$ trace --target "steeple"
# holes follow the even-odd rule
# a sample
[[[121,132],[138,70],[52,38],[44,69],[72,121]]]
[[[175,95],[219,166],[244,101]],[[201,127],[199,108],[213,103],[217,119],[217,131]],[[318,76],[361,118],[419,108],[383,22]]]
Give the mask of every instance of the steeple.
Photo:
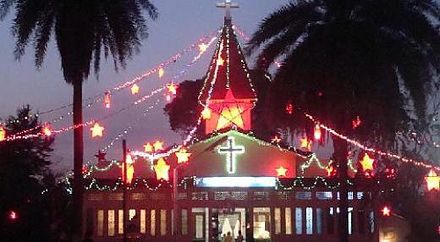
[[[229,0],[225,0],[225,3],[217,4],[217,6],[226,9],[223,28],[218,39],[216,50],[212,58],[208,72],[198,99],[199,103],[205,108],[204,112],[210,112],[210,118],[206,120],[206,134],[229,127],[235,126],[243,130],[251,130],[251,110],[255,105],[257,96],[252,83],[244,56],[234,31],[230,14],[230,8],[238,8],[237,4],[233,3]]]

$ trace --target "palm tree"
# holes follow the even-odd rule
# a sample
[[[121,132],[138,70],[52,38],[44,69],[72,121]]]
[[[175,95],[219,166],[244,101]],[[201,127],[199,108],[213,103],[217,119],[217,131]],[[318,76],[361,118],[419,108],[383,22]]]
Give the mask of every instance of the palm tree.
[[[270,122],[280,126],[289,126],[297,130],[310,129],[303,124],[314,125],[304,119],[303,112],[308,112],[335,129],[375,147],[392,149],[397,131],[401,131],[408,128],[412,121],[425,124],[426,99],[432,90],[437,89],[439,82],[435,83],[433,76],[437,75],[440,68],[440,39],[439,24],[440,8],[438,2],[430,0],[314,0],[307,1],[298,0],[287,4],[264,19],[250,41],[247,49],[250,54],[258,52],[258,66],[267,70],[275,60],[281,59],[282,66],[276,71],[267,102],[267,109]],[[335,138],[333,143],[335,159],[339,162],[342,183],[341,190],[341,241],[348,241],[347,228],[347,210],[342,208],[347,207],[347,189],[345,180],[347,176],[347,144],[342,140]],[[292,115],[285,113],[285,106],[290,102],[298,111]],[[351,121],[359,116],[361,121],[361,126],[354,128]]]
[[[106,59],[110,54],[114,61],[115,71],[119,67],[125,67],[127,59],[140,50],[141,40],[147,38],[147,21],[144,10],[151,19],[156,19],[158,14],[154,5],[148,0],[41,0],[37,1],[29,0],[2,0],[0,4],[0,17],[4,17],[11,8],[15,6],[15,15],[12,28],[16,41],[15,57],[19,58],[24,54],[26,46],[31,42],[35,52],[35,63],[38,69],[42,65],[50,39],[54,35],[61,59],[61,65],[66,83],[73,85],[73,124],[78,126],[74,131],[74,165],[73,208],[74,213],[73,234],[77,236],[81,230],[82,198],[82,182],[81,171],[83,163],[83,131],[82,103],[82,83],[90,75],[90,67],[93,61],[95,74],[99,73],[100,60],[103,55]]]

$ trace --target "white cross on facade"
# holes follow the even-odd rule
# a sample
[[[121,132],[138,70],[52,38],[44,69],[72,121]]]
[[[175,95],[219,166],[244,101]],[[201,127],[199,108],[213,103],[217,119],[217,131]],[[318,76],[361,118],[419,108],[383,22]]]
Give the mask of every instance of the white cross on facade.
[[[230,9],[233,8],[239,8],[239,5],[236,3],[232,3],[231,0],[225,0],[225,2],[223,3],[217,3],[216,7],[217,6],[219,8],[225,8],[225,18],[229,20],[231,19]]]
[[[236,155],[245,153],[245,149],[244,146],[235,146],[235,141],[234,137],[228,137],[228,141],[227,139],[228,145],[225,147],[221,147],[218,149],[218,153],[221,154],[226,154],[226,164],[228,173],[231,174],[235,173],[236,167]]]

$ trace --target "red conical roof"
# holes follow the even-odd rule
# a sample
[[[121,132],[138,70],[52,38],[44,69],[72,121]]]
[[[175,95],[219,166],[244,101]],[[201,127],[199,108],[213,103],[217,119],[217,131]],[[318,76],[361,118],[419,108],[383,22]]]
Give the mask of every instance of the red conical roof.
[[[238,41],[233,29],[232,23],[230,19],[225,18],[224,25],[219,39],[217,43],[217,47],[212,59],[206,78],[199,97],[199,103],[203,105],[207,104],[208,97],[212,100],[220,100],[224,99],[228,90],[231,90],[236,99],[256,99],[257,96],[251,81],[245,59]]]

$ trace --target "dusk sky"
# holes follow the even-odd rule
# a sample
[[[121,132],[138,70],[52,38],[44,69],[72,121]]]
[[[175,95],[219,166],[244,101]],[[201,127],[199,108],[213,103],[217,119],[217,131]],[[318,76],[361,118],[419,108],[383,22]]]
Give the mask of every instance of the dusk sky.
[[[143,41],[143,46],[138,54],[129,61],[126,69],[115,73],[111,59],[102,62],[99,80],[92,73],[84,86],[84,99],[100,94],[153,68],[176,53],[196,42],[199,38],[220,28],[223,22],[224,10],[215,8],[216,0],[152,0],[159,11],[159,17],[155,22],[149,21],[149,38]],[[35,111],[43,112],[72,102],[72,88],[63,79],[58,52],[52,40],[43,67],[38,72],[34,65],[34,51],[29,47],[21,61],[15,61],[13,54],[15,43],[10,30],[12,14],[9,14],[4,22],[0,22],[0,76],[2,84],[0,88],[0,116],[3,120],[15,112],[20,105],[30,104]],[[170,130],[168,120],[163,114],[163,108],[166,102],[164,97],[160,94],[145,102],[100,122],[105,128],[103,138],[91,139],[89,128],[85,128],[85,161],[92,160],[99,149],[105,147],[119,134],[129,127],[133,128],[125,135],[129,148],[141,150],[144,141],[164,140],[166,145],[180,142],[183,138]],[[84,109],[84,120],[100,119],[104,116],[123,108],[142,96],[163,85],[188,64],[198,54],[197,50],[185,54],[183,58],[165,68],[165,76],[160,80],[157,75],[152,75],[138,83],[141,89],[138,96],[131,96],[129,88],[113,95],[111,109],[106,111],[101,102]],[[285,0],[235,0],[241,7],[232,11],[233,22],[249,35],[254,32],[263,18],[289,1]],[[58,169],[67,169],[72,167],[72,131],[56,135],[55,151],[52,159]],[[208,67],[208,62],[214,50],[214,43],[196,65],[192,66],[184,76],[175,82],[203,77]],[[107,159],[119,159],[121,155],[121,142],[117,141],[114,146],[109,149]],[[42,121],[50,121],[72,110],[68,108],[40,116]],[[56,129],[72,125],[71,116],[66,116],[65,120],[52,125]],[[143,116],[144,110],[155,104],[157,105]],[[248,60],[249,64],[252,68],[252,61]]]

